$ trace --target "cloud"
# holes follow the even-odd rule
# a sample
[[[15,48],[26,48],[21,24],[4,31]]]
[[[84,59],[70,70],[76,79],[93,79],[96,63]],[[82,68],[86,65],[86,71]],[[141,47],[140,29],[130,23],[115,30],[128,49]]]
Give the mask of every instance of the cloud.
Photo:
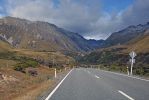
[[[123,10],[122,18],[123,24],[126,25],[135,24],[133,25],[138,24],[145,23],[149,21],[149,11],[148,13],[149,9],[149,0],[136,0],[136,2],[134,2],[134,4],[129,7],[124,11]]]
[[[14,0],[8,0],[7,9],[8,7],[7,11],[10,16],[18,17],[22,18],[26,18],[32,20],[39,20],[43,21],[47,19],[49,19],[48,21],[53,18],[54,10],[52,7],[53,5],[51,1],[49,0],[44,0],[44,2],[41,0],[15,0],[15,3]]]
[[[47,21],[54,24],[58,25],[58,26],[74,32],[77,32],[87,38],[92,38],[99,39],[103,38],[104,39],[108,37],[110,33],[114,32],[126,27],[126,26],[134,24],[146,23],[149,19],[149,12],[148,14],[149,8],[149,0],[136,0],[133,4],[129,6],[125,9],[119,12],[114,11],[111,13],[103,11],[102,7],[101,0],[56,0],[59,2],[55,2],[55,0],[14,0],[7,0],[7,11],[8,15],[16,17],[24,18],[32,20],[36,20]]]

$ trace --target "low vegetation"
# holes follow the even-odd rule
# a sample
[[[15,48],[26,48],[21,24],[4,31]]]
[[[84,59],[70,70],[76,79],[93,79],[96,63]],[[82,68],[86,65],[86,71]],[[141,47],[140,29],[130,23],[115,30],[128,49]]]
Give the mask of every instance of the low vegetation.
[[[30,58],[31,59],[27,58],[23,58],[25,59],[21,59],[21,62],[16,64],[15,66],[14,64],[14,70],[23,72],[24,74],[25,72],[25,68],[31,67],[35,68],[40,65],[39,64],[37,61],[36,61]]]
[[[80,58],[78,61],[83,64],[85,64],[99,65],[104,66],[100,68],[103,68],[107,70],[117,71],[126,73],[127,71],[127,67],[128,67],[130,71],[130,64],[129,60],[130,58],[129,53],[124,53],[120,51],[124,49],[118,49],[118,51],[114,49],[109,49],[111,50],[104,50],[93,52],[85,56]],[[146,76],[148,76],[149,74],[149,53],[138,53],[135,59],[136,59],[136,63],[134,64],[133,73],[137,75]]]
[[[48,51],[48,52],[41,51],[37,51],[21,49],[15,49],[11,47],[10,46],[10,45],[1,41],[0,42],[0,99],[3,100],[37,100],[37,97],[42,93],[54,85],[55,80],[53,80],[54,78],[54,69],[51,67],[55,67],[57,68],[57,72],[60,73],[61,72],[63,67],[66,66],[68,67],[69,65],[73,64],[74,60],[73,59],[58,52],[52,52]],[[54,59],[54,63],[53,65],[53,61]],[[69,60],[69,64],[68,66],[68,62]]]

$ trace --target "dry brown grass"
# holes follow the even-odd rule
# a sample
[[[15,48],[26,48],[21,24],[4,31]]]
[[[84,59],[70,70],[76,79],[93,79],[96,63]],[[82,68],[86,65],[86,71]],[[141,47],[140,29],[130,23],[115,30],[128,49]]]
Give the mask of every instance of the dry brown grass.
[[[0,59],[0,67],[13,67],[13,65],[14,65],[18,62],[11,60]]]
[[[12,100],[16,98],[14,97],[20,98],[24,98],[23,100],[32,100],[34,99],[29,99],[29,97],[35,98],[38,95],[53,84],[52,78],[54,75],[54,70],[43,66],[40,66],[40,67],[33,69],[36,70],[38,72],[38,76],[35,77],[31,76],[30,75],[15,71],[11,68],[10,67],[4,68],[5,67],[0,68],[0,72],[5,75],[11,76],[17,79],[19,81],[14,82],[14,81],[7,82],[3,81],[5,82],[0,82],[0,100]],[[28,68],[28,70],[31,69],[33,68]],[[17,100],[19,100],[18,98]],[[21,100],[23,99],[19,99]],[[26,98],[28,99],[25,99]]]
[[[46,91],[51,87],[53,86],[54,82],[55,81],[49,80],[47,81],[46,81],[40,84],[34,85],[36,86],[31,87],[27,90],[25,91],[27,92],[11,100],[37,100],[37,97],[42,93]]]
[[[18,62],[12,59],[13,60],[8,60],[7,57],[1,57],[0,62],[0,73],[7,76],[11,76],[18,81],[10,81],[12,80],[6,81],[0,78],[0,100],[35,100],[38,95],[44,91],[46,91],[48,88],[49,87],[53,86],[54,82],[52,79],[54,76],[54,70],[44,66],[40,66],[36,68],[25,68],[26,72],[28,72],[28,70],[36,70],[38,73],[37,77],[31,76],[27,73],[23,73],[18,71],[13,70],[13,65],[14,65],[19,62],[18,60]],[[68,59],[69,59],[70,63],[71,61],[75,61],[70,57],[68,57],[59,52],[40,52],[31,50],[21,49],[15,49],[13,48],[8,44],[2,41],[0,41],[0,53],[8,55],[7,54],[8,52],[13,54],[13,56],[23,56],[31,58],[38,58],[50,61],[52,61],[54,57],[56,63],[61,62],[64,64],[67,63]],[[60,70],[57,71],[60,72]]]
[[[9,44],[4,42],[0,40],[0,52],[4,52],[12,50],[12,48]]]
[[[138,41],[137,41],[133,44],[129,46],[128,50],[127,48],[127,52],[133,51],[131,50],[138,52],[136,53],[141,53],[139,52],[144,53],[149,52],[149,35],[147,35],[143,37]]]
[[[42,52],[30,50],[22,49],[14,49],[11,51],[15,52],[16,55],[20,56],[24,56],[32,58],[45,60],[51,62],[53,62],[53,58],[54,59],[56,63],[62,64],[66,64],[69,59],[70,63],[71,63],[75,62],[73,58],[71,57],[66,56],[63,54],[59,52]]]

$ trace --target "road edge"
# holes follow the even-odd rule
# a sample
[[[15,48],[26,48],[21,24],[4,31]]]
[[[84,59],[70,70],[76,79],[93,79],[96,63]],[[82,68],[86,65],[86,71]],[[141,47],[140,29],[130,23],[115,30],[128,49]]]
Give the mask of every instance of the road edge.
[[[45,100],[49,100],[56,91],[60,86],[67,77],[73,70],[72,68],[67,74],[60,82],[52,91],[47,97]]]

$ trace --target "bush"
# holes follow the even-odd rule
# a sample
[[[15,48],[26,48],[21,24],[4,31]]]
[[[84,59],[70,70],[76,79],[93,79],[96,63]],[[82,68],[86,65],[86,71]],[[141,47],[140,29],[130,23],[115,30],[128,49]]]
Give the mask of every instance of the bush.
[[[38,62],[31,60],[29,60],[25,63],[30,67],[36,67],[38,64]]]
[[[38,74],[39,73],[35,70],[30,70],[28,71],[29,75],[33,76],[37,76]]]
[[[32,67],[34,68],[38,66],[38,62],[30,58],[26,59],[28,58],[23,58],[20,60],[21,62],[16,64],[15,66],[14,64],[14,70],[19,71],[25,73],[25,68]]]
[[[20,63],[19,63],[14,66],[14,70],[22,72],[22,73],[26,73],[25,70],[25,69],[27,66],[27,65]]]
[[[143,68],[139,67],[139,68],[134,69],[135,74],[140,75],[144,75],[145,73]]]

